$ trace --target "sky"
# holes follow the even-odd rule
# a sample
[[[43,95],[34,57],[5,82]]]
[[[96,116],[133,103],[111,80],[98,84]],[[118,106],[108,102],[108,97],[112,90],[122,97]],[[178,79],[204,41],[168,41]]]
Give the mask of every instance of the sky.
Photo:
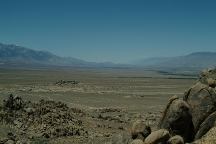
[[[7,44],[14,44],[37,50],[49,51],[57,55],[74,57],[89,61],[102,62],[109,61],[117,63],[127,63],[135,60],[152,57],[164,57],[184,55],[194,52],[201,51],[209,51],[216,52],[216,0],[0,0],[0,42]]]

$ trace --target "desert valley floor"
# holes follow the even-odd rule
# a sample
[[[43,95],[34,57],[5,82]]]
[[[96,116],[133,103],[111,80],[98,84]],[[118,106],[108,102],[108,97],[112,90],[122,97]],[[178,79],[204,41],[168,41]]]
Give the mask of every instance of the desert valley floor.
[[[140,69],[87,69],[31,69],[27,70],[11,69],[0,69],[0,100],[6,99],[10,93],[22,97],[23,99],[37,102],[42,99],[49,100],[60,101],[66,104],[70,107],[79,109],[85,112],[87,116],[78,116],[83,122],[85,128],[92,137],[87,140],[84,138],[76,138],[76,143],[101,143],[113,136],[114,134],[125,131],[129,131],[132,122],[138,118],[145,119],[151,121],[150,125],[155,126],[159,118],[161,113],[166,105],[169,98],[174,95],[181,96],[197,79],[196,75],[173,75],[165,74],[160,72]],[[63,140],[61,138],[53,140],[52,143],[69,143],[75,141],[72,137],[67,137]],[[0,136],[5,134],[1,130]]]

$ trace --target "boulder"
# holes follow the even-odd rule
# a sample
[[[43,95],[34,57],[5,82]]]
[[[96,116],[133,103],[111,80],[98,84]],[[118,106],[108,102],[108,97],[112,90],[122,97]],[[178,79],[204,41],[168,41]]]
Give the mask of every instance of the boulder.
[[[152,144],[163,143],[168,142],[166,141],[170,138],[170,134],[169,131],[168,131],[165,129],[162,129],[155,131],[150,134],[145,140],[145,142],[144,140],[145,144]]]
[[[140,139],[144,140],[151,132],[151,128],[145,124],[142,120],[138,120],[134,122],[132,126],[131,133],[132,139]]]
[[[199,139],[204,135],[214,126],[215,126],[216,118],[216,112],[213,113],[207,117],[204,121],[200,126],[198,131],[195,136],[195,140]]]
[[[184,144],[184,141],[182,137],[178,135],[171,137],[168,141],[167,143],[170,144]]]
[[[200,73],[199,82],[203,83],[201,84],[207,84],[205,85],[209,84],[208,81],[211,80],[209,81],[216,80],[216,68],[214,69],[208,69],[204,70]]]
[[[209,87],[215,88],[216,86],[216,80],[212,78],[208,78],[207,81]]]
[[[211,114],[216,111],[216,95],[215,90],[207,85],[200,82],[198,82],[191,88],[186,92],[183,99],[188,103],[191,108],[191,112],[193,124],[194,125],[195,133],[198,131],[200,126],[205,119]]]
[[[194,136],[194,130],[192,121],[192,117],[190,112],[190,108],[188,104],[184,101],[179,99],[179,98],[175,96],[170,99],[164,112],[161,120],[159,124],[159,128],[165,129],[169,130],[169,131],[172,136],[177,135],[179,135],[183,137],[184,139],[184,141],[189,142],[193,140]]]
[[[211,128],[201,139],[200,139],[193,142],[193,144],[215,144],[216,140],[216,136],[215,138],[216,132],[216,127]]]

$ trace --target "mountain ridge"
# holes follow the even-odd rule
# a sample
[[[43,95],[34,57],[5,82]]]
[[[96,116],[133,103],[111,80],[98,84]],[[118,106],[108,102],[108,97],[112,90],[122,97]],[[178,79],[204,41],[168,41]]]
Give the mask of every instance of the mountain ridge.
[[[6,44],[0,43],[0,65],[29,65],[36,66],[40,65],[47,66],[57,66],[76,67],[123,67],[127,65],[116,64],[109,62],[98,63],[96,62],[90,62],[83,60],[71,57],[61,57],[54,54],[50,52],[46,51],[40,51],[31,49],[24,47],[11,44]]]
[[[142,67],[163,68],[179,68],[183,67],[186,68],[190,68],[201,69],[209,67],[215,67],[216,65],[216,52],[194,52],[187,55],[182,56],[170,57],[161,57],[149,58],[140,60],[137,62],[135,64]]]
[[[182,69],[186,70],[193,69],[197,71],[209,67],[216,67],[216,52],[209,52],[207,51],[190,53],[190,54],[182,56],[170,57],[157,57],[142,59],[129,65],[130,64],[117,64],[110,62],[96,63],[98,62],[90,62],[83,60],[71,57],[61,57],[47,51],[40,51],[31,49],[24,47],[11,44],[6,44],[0,43],[0,66],[15,66],[19,67],[26,66],[36,66],[34,67],[41,66],[49,66],[82,67],[92,67],[101,68],[105,67],[112,68],[122,68],[135,67],[156,70],[173,70],[173,69],[177,70]]]

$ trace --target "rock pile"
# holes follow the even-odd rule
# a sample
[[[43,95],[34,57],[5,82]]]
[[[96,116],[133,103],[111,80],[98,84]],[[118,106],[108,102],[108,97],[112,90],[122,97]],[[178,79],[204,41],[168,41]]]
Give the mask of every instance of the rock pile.
[[[13,126],[18,136],[21,135],[22,138],[27,136],[27,139],[44,138],[54,138],[66,136],[85,136],[89,134],[84,129],[82,125],[82,121],[75,117],[77,112],[80,113],[82,112],[72,109],[68,108],[66,104],[59,102],[41,100],[37,103],[27,102],[23,101],[20,97],[16,97],[11,94],[8,99],[4,101],[3,105],[0,110],[0,122],[3,124],[9,124]],[[17,139],[12,140],[17,141]]]
[[[79,82],[75,80],[70,80],[72,81],[68,80],[67,81],[65,80],[60,80],[58,81],[54,84],[59,86],[70,85],[75,85],[79,84]]]
[[[215,90],[216,84],[216,69],[210,69],[202,72],[198,81],[187,91],[185,93],[182,99],[175,96],[170,99],[165,109],[161,119],[158,126],[158,130],[151,132],[150,128],[145,125],[140,123],[139,121],[134,123],[131,134],[133,140],[131,144],[164,144],[182,144],[191,142],[196,143],[215,143],[215,139],[212,135],[216,133],[216,88]]]

